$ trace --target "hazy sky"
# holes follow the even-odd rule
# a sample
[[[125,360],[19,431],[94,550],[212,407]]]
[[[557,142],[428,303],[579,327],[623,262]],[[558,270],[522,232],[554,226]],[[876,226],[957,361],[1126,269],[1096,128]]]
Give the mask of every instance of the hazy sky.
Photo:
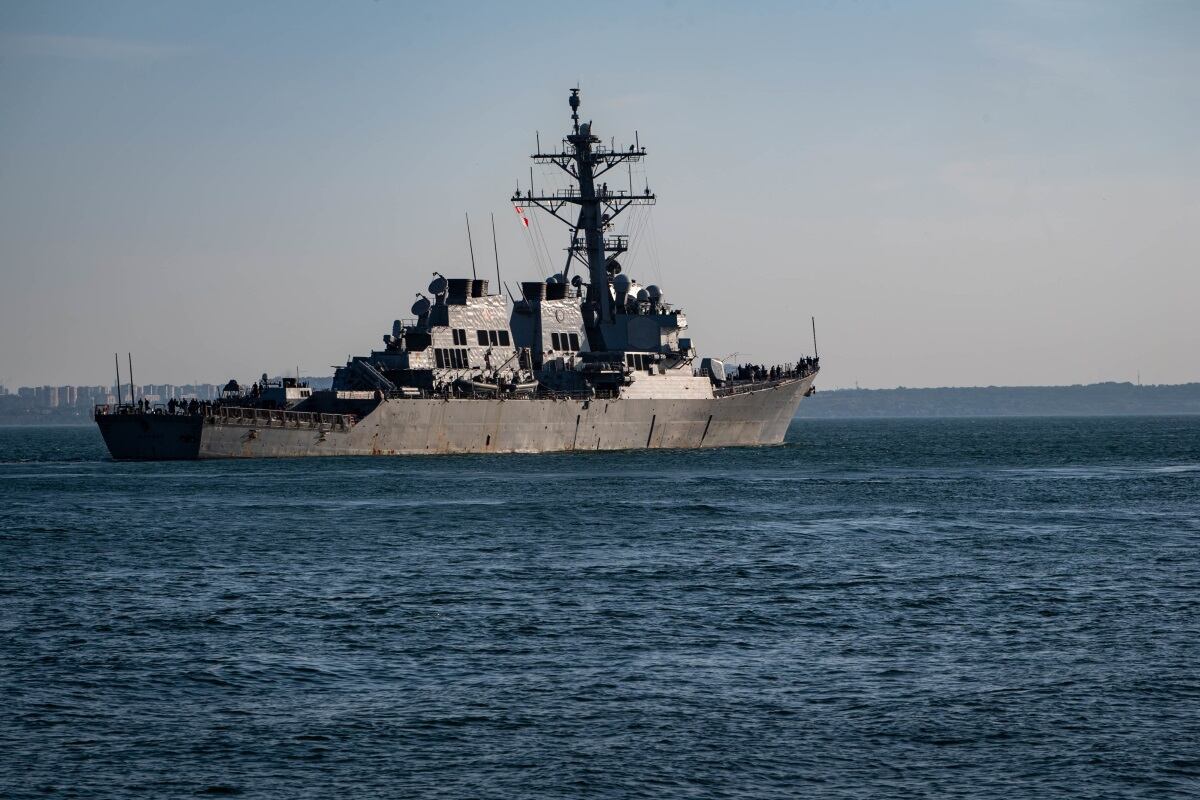
[[[660,195],[625,270],[686,310],[701,354],[777,362],[810,350],[809,315],[817,316],[825,387],[1038,384],[1135,379],[1163,384],[1200,378],[1200,2],[1143,2],[481,3],[11,2],[0,4],[0,384],[97,383],[111,379],[112,352],[133,350],[138,382],[209,382],[294,369],[316,375],[376,345],[434,271],[470,274],[462,213],[471,213],[481,270],[492,275],[488,213],[496,212],[502,268],[508,281],[540,277],[533,252],[507,200],[518,178],[526,186],[535,129],[548,144],[567,130],[567,89],[578,81],[597,135],[628,143],[636,130],[651,156],[635,181]],[[541,228],[557,262],[566,239],[560,224],[544,218]]]

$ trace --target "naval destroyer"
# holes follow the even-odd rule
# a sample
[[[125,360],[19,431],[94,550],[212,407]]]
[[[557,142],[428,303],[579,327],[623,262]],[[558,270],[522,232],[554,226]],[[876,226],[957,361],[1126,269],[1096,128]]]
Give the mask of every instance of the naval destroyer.
[[[622,269],[621,259],[630,249],[629,236],[615,233],[614,223],[625,210],[657,202],[650,189],[612,188],[603,176],[617,168],[645,159],[645,147],[606,145],[579,116],[579,89],[570,93],[571,127],[558,148],[532,154],[532,161],[566,174],[567,189],[518,189],[511,200],[526,226],[533,207],[565,223],[569,231],[565,266],[547,279],[521,283],[519,296],[490,290],[487,279],[435,277],[411,308],[412,318],[396,320],[380,348],[338,367],[330,390],[313,390],[295,379],[261,380],[247,390],[230,380],[220,400],[154,406],[144,400],[96,407],[94,417],[114,459],[184,459],[570,451],[657,448],[699,448],[780,444],[802,398],[811,393],[820,364],[814,354],[784,366],[727,368],[720,358],[698,358],[683,311],[668,303],[657,285],[641,285]]]

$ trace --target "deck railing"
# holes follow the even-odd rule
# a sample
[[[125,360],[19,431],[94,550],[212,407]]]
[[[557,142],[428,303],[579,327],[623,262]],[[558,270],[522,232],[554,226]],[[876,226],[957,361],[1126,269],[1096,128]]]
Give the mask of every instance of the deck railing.
[[[96,417],[115,415],[167,416],[172,417],[203,417],[207,420],[227,424],[269,427],[320,428],[324,427],[346,429],[351,427],[359,421],[356,415],[350,414],[320,413],[232,406],[210,406],[194,413],[179,411],[172,414],[163,406],[140,406],[127,404],[95,405],[92,413]]]
[[[818,370],[810,369],[789,372],[784,377],[773,380],[757,380],[753,379],[736,381],[727,379],[725,386],[714,387],[714,397],[725,397],[773,388],[785,384],[794,382],[814,374]]]
[[[323,413],[204,404],[198,412],[175,411],[174,416],[200,416],[227,424],[272,427],[317,428],[327,426],[348,429],[359,421],[356,414]],[[618,389],[601,389],[576,391],[541,389],[525,392],[498,392],[487,390],[468,390],[457,387],[453,390],[379,393],[385,399],[432,399],[447,400],[470,399],[537,400],[569,400],[616,399],[620,394]],[[810,368],[790,371],[775,380],[727,380],[725,384],[712,389],[715,397],[725,397],[769,389],[807,377],[818,370]],[[93,417],[113,415],[171,415],[165,405],[145,406],[124,403],[93,406]]]
[[[326,426],[347,429],[357,423],[357,416],[350,414],[339,414],[222,406],[211,410],[209,416],[225,424],[270,427],[318,428]]]

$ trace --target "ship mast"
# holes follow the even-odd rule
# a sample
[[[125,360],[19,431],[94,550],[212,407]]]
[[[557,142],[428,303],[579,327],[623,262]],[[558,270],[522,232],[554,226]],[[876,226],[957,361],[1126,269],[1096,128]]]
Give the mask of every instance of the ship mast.
[[[619,164],[641,161],[646,153],[645,147],[631,146],[626,150],[609,149],[591,132],[591,121],[581,124],[578,111],[580,105],[579,88],[573,88],[569,99],[572,115],[572,132],[563,139],[561,151],[552,153],[535,153],[531,157],[536,163],[549,163],[560,167],[577,185],[548,195],[531,187],[523,196],[519,190],[511,198],[513,202],[535,205],[566,224],[572,230],[567,263],[563,275],[564,280],[572,260],[578,259],[587,267],[589,278],[585,322],[602,340],[601,325],[615,318],[609,286],[613,271],[620,270],[613,258],[628,249],[628,236],[605,236],[617,215],[632,205],[654,205],[656,198],[647,187],[642,194],[634,194],[632,190],[612,190],[605,181],[596,186],[596,180]],[[562,213],[568,204],[579,207],[577,218],[573,221]]]

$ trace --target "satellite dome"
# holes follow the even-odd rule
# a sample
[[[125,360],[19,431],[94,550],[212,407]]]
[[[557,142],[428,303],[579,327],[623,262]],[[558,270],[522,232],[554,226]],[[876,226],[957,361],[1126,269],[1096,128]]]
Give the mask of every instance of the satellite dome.
[[[654,300],[658,300],[662,295],[661,291],[658,286],[653,284],[646,287],[646,290],[650,298]]]
[[[650,298],[650,295],[647,289],[643,288],[638,290],[637,295],[637,300],[641,302],[648,302]]]
[[[411,312],[418,317],[425,315],[429,310],[431,306],[430,302],[427,297],[421,296],[418,300],[414,302],[411,308]]]
[[[447,291],[447,281],[443,276],[439,275],[430,282],[428,288],[429,292],[435,295],[444,295]]]
[[[622,274],[617,274],[613,281],[613,285],[618,294],[626,294],[629,290],[632,282],[628,275]]]
[[[551,274],[545,281],[547,285],[554,285],[558,284],[562,282],[562,277],[558,274]]]

